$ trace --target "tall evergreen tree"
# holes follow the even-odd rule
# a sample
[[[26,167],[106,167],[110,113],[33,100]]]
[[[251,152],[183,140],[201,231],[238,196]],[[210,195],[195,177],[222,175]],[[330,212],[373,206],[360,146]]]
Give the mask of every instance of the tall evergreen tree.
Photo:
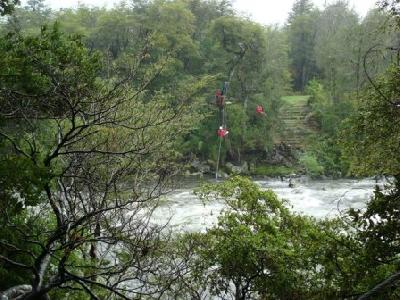
[[[360,66],[362,58],[364,54],[361,48],[362,43],[361,36],[361,28],[359,24],[359,17],[353,10],[349,8],[347,2],[339,1],[337,3],[330,5],[321,13],[321,17],[317,20],[318,26],[318,30],[315,43],[315,51],[316,63],[323,77],[331,95],[335,101],[339,100],[341,95],[345,92],[356,90],[359,85],[357,78],[360,78]]]
[[[32,10],[33,11],[40,11],[44,9],[45,7],[44,0],[27,0],[28,8]]]
[[[289,55],[291,62],[291,70],[293,78],[293,88],[298,91],[303,91],[309,79],[310,79],[317,73],[314,58],[314,49],[316,29],[315,22],[318,12],[314,9],[310,0],[297,0],[293,6],[292,11],[289,17],[287,26],[289,42]]]

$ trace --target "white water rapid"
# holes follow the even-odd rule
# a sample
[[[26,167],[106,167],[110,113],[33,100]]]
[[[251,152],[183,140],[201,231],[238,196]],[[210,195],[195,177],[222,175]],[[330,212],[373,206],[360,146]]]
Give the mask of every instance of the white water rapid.
[[[377,184],[374,179],[370,179],[354,180],[350,179],[330,180],[313,180],[306,178],[299,178],[294,180],[295,187],[290,189],[288,180],[280,181],[279,179],[261,180],[253,180],[263,188],[268,189],[272,189],[280,198],[288,201],[287,205],[294,211],[319,218],[336,216],[341,211],[351,207],[356,208],[362,208],[370,198],[376,185],[383,186],[384,182],[380,180]],[[204,231],[216,223],[218,215],[224,207],[224,203],[220,201],[213,201],[204,203],[194,194],[191,187],[176,190],[167,196],[167,201],[156,210],[153,216],[153,220],[157,223],[164,224],[170,219],[169,225],[178,231]]]

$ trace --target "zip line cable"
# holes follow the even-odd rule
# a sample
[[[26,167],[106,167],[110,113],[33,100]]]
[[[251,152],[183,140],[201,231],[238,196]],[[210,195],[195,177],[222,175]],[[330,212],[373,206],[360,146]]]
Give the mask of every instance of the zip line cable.
[[[238,46],[240,46],[242,51],[240,56],[238,57],[236,61],[231,67],[229,71],[229,77],[228,81],[224,82],[223,93],[222,93],[224,97],[226,97],[228,92],[229,84],[231,82],[235,72],[236,67],[238,66],[240,62],[243,58],[246,51],[247,50],[243,50],[241,45]],[[217,161],[216,168],[216,172],[215,177],[217,181],[218,179],[218,175],[220,160],[221,151],[222,143],[222,137],[219,137],[219,143]],[[225,104],[224,102],[222,106],[220,109],[220,121],[222,121],[222,127],[226,129],[226,119]]]
[[[219,138],[219,142],[218,155],[216,168],[215,179],[218,180],[219,165],[220,157],[221,148],[222,142],[222,138]]]
[[[216,168],[215,179],[218,180],[218,176],[220,160],[221,154],[222,140],[224,137],[219,137],[219,143],[217,161]],[[220,119],[222,122],[222,128],[225,129],[226,129],[226,120],[225,101],[220,109]],[[224,85],[222,94],[225,98],[228,92],[229,82],[224,82]],[[230,75],[229,79],[230,81],[234,73],[234,70],[232,70]]]

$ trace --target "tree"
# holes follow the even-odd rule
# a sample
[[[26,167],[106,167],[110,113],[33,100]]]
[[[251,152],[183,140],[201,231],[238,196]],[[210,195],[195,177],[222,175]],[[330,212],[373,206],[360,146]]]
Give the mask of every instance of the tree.
[[[4,26],[5,33],[12,31],[23,31],[26,33],[31,33],[38,34],[41,26],[49,22],[51,18],[51,11],[43,2],[43,0],[34,0],[27,3],[28,5],[24,7],[16,7],[11,15],[7,18],[7,22]]]
[[[333,100],[337,102],[345,92],[354,91],[357,87],[354,79],[358,78],[361,71],[360,59],[362,58],[362,54],[358,50],[359,39],[360,35],[358,30],[359,26],[358,17],[356,13],[348,8],[347,2],[339,1],[327,7],[321,14],[318,20],[318,30],[316,38],[315,50],[317,66],[323,73],[327,88],[330,93]],[[354,67],[358,62],[358,69]],[[358,72],[358,76],[354,71]]]
[[[363,254],[363,264],[370,266],[375,269],[367,279],[362,296],[358,299],[372,299],[376,298],[395,299],[399,298],[398,283],[400,276],[398,269],[398,255],[399,233],[398,214],[399,192],[399,175],[400,166],[397,152],[399,121],[398,89],[399,79],[399,64],[398,59],[382,74],[374,78],[368,77],[369,85],[362,94],[358,109],[346,122],[346,126],[342,133],[344,140],[343,146],[346,154],[351,158],[353,172],[357,174],[385,174],[394,176],[394,180],[390,187],[383,191],[377,187],[365,210],[350,210],[349,215],[357,233],[357,238],[364,247]],[[389,7],[396,22],[398,21],[398,1],[383,1],[383,8]],[[398,55],[399,51],[397,47],[391,47]]]
[[[219,74],[220,82],[229,81],[229,88],[228,95],[229,101],[240,104],[242,108],[235,106],[227,107],[230,122],[240,131],[234,132],[226,147],[230,159],[240,163],[243,157],[252,150],[263,152],[272,144],[273,132],[277,123],[274,118],[278,113],[280,98],[287,88],[289,80],[289,75],[285,69],[288,65],[286,40],[275,28],[263,28],[257,24],[234,16],[225,16],[217,19],[212,23],[209,33],[211,46],[208,50],[207,55],[209,62],[209,72]],[[255,107],[260,104],[268,108],[268,119],[256,118]],[[239,120],[243,123],[238,124]]]
[[[292,214],[271,190],[262,190],[250,179],[235,177],[217,185],[206,185],[197,192],[207,201],[218,198],[225,200],[227,207],[218,218],[218,223],[201,237],[193,237],[197,244],[195,251],[198,257],[194,265],[194,280],[206,284],[213,294],[225,299],[252,299],[256,297],[272,299],[292,298],[301,299],[317,299],[334,298],[340,295],[340,287],[334,284],[344,280],[343,272],[337,270],[335,265],[347,265],[351,257],[341,243],[346,244],[352,239],[339,231],[343,231],[342,223],[337,220],[317,222],[307,217]],[[331,260],[336,255],[349,258],[339,262]]]
[[[14,9],[15,5],[19,4],[20,1],[18,0],[1,0],[0,3],[0,16],[2,16],[10,14]]]
[[[33,11],[39,11],[44,9],[45,7],[44,0],[27,0],[28,8],[32,10]]]
[[[389,11],[390,13],[394,18],[398,25],[399,23],[400,25],[399,18],[400,12],[400,8],[399,1],[397,0],[381,0],[378,2],[381,9]]]
[[[10,35],[0,39],[1,65],[7,67],[2,69],[0,88],[1,114],[0,140],[3,157],[0,170],[5,175],[11,175],[14,181],[2,181],[2,198],[8,201],[1,211],[2,232],[13,227],[14,238],[6,237],[0,244],[0,269],[25,270],[27,276],[8,283],[4,295],[18,295],[25,299],[47,299],[49,294],[67,289],[83,293],[94,299],[104,298],[110,294],[128,300],[134,295],[162,293],[152,279],[163,273],[171,275],[175,270],[158,268],[164,259],[161,240],[167,239],[160,226],[149,224],[152,212],[167,185],[167,180],[175,171],[176,152],[174,142],[177,136],[190,131],[193,113],[188,114],[195,104],[194,96],[205,82],[199,80],[176,90],[174,94],[158,91],[152,95],[145,92],[150,83],[171,62],[167,59],[158,61],[143,74],[137,71],[148,57],[139,51],[135,59],[129,62],[130,72],[128,77],[105,80],[99,77],[102,73],[102,59],[100,53],[88,51],[78,37],[62,35],[56,27],[50,29],[44,28],[39,36],[29,37]],[[5,166],[13,164],[25,172],[17,173]],[[131,89],[130,81],[137,81],[136,89]],[[28,275],[32,280],[24,281]]]
[[[346,155],[350,158],[351,163],[351,169],[355,174],[364,175],[374,173],[392,175],[398,175],[400,168],[400,162],[397,153],[397,147],[399,139],[399,109],[396,103],[399,96],[398,86],[400,78],[400,69],[398,65],[392,65],[385,74],[376,79],[374,86],[370,86],[361,97],[362,100],[358,105],[356,112],[347,120],[342,133],[344,150]]]
[[[229,208],[219,217],[218,225],[208,231],[207,236],[208,241],[204,248],[199,251],[201,261],[203,265],[203,274],[207,274],[209,268],[214,268],[207,277],[213,293],[221,297],[232,292],[232,299],[248,299],[251,294],[257,291],[271,293],[269,289],[273,284],[278,284],[280,276],[284,276],[279,270],[280,258],[277,252],[283,251],[284,240],[282,240],[285,229],[281,227],[279,219],[285,219],[288,213],[271,191],[261,191],[249,180],[237,177],[215,187],[205,186],[202,192],[203,197],[222,196]],[[286,260],[288,267],[291,261]],[[232,283],[234,290],[229,289]],[[287,285],[287,292],[290,293]]]
[[[316,33],[317,29],[316,24],[316,20],[318,16],[318,11],[314,10],[312,3],[308,0],[297,0],[294,4],[288,20],[287,31],[288,31],[289,51],[289,57],[291,61],[291,68],[293,80],[293,88],[298,91],[303,91],[308,81],[314,77],[317,73],[317,69],[315,65],[314,50]]]

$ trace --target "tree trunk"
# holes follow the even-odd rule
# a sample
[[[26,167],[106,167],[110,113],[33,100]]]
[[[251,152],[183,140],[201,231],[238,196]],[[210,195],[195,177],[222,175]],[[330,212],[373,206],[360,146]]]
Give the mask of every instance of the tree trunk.
[[[379,295],[382,292],[386,289],[392,286],[398,281],[400,280],[400,272],[396,272],[398,273],[395,273],[391,276],[379,284],[377,285],[371,290],[366,293],[357,299],[359,300],[376,299],[375,296]]]

